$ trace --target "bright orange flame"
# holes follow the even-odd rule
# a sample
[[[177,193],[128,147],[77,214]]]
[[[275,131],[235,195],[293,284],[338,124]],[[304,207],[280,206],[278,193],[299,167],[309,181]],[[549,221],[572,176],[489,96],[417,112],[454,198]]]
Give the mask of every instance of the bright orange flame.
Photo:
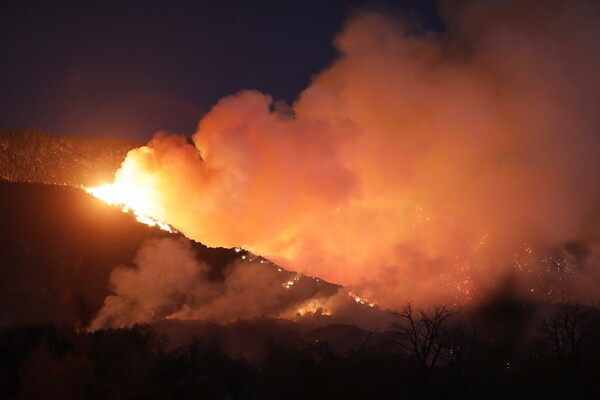
[[[138,187],[132,187],[116,181],[114,184],[106,184],[93,188],[83,187],[87,192],[108,204],[120,207],[122,211],[127,213],[131,212],[136,218],[140,222],[150,226],[155,226],[165,231],[172,233],[176,231],[170,225],[165,222],[146,214],[147,210],[151,210],[152,205],[150,196]]]
[[[372,303],[365,299],[358,296],[352,292],[351,291],[347,294],[352,298],[353,298],[355,302],[359,304],[366,305],[372,308],[375,307],[376,303]]]
[[[118,183],[107,184],[94,188],[85,188],[89,193],[111,205],[125,205],[134,210],[147,210],[149,207],[149,198],[137,188],[134,188]]]
[[[320,299],[312,299],[302,304],[296,311],[296,316],[317,315],[323,315],[325,316],[332,315],[332,312],[326,306],[326,300]]]

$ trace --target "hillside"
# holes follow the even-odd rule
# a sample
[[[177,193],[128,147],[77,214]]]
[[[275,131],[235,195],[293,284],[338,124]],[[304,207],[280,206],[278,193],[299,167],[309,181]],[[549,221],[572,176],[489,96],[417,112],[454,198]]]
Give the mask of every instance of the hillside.
[[[131,305],[149,300],[141,288],[161,287],[150,301],[154,304],[151,320],[159,320],[175,313],[176,318],[196,318],[224,322],[261,315],[294,318],[297,310],[323,312],[320,301],[338,294],[339,286],[288,271],[266,260],[238,249],[212,249],[194,241],[181,247],[169,241],[151,242],[158,238],[182,239],[182,235],[166,233],[139,223],[134,217],[104,203],[81,190],[79,185],[91,186],[110,181],[129,150],[139,144],[125,140],[54,136],[40,131],[0,131],[0,261],[0,308],[4,310],[0,315],[0,326],[50,321],[87,326],[96,315],[102,315],[100,326],[116,327],[147,320],[147,309]],[[123,309],[98,314],[107,297],[120,291],[109,278],[114,270],[122,266],[119,271],[137,271],[128,275],[117,300]],[[352,318],[372,313],[370,308],[358,304],[349,296],[343,296],[335,301]],[[161,258],[161,264],[154,266],[148,260],[143,267],[136,262],[136,255],[148,251],[154,252],[150,260]],[[201,272],[190,275],[185,263],[179,257],[186,257],[187,245],[196,268]],[[171,274],[171,283],[162,283],[159,276]],[[311,298],[317,301],[306,305]],[[123,314],[132,316],[125,320]]]
[[[335,285],[293,273],[240,249],[208,248],[197,242],[188,242],[195,261],[208,267],[199,274],[189,274],[190,263],[185,257],[171,263],[167,253],[155,252],[157,270],[133,262],[149,242],[183,241],[183,237],[141,224],[133,216],[108,205],[75,186],[0,181],[0,372],[0,398],[169,398],[342,399],[433,398],[556,398],[597,398],[600,354],[597,309],[586,309],[578,324],[591,333],[581,345],[581,363],[566,380],[551,342],[537,334],[540,318],[554,310],[511,299],[470,310],[465,307],[443,334],[448,345],[434,371],[420,372],[413,353],[399,344],[400,335],[389,330],[398,317],[356,302]],[[100,314],[108,296],[117,292],[109,277],[119,270],[130,278],[128,287],[133,296],[121,298],[126,306],[137,302],[140,307],[118,308],[118,312],[158,310],[163,313],[152,323],[132,326],[106,325],[91,333],[83,330]],[[316,312],[301,317],[286,313],[312,299],[336,298],[337,308],[332,316]],[[34,177],[26,162],[35,158],[23,155],[24,170]],[[152,297],[134,297],[147,287]],[[222,317],[233,308],[241,310],[231,318]],[[188,314],[182,311],[191,310],[205,312]]]
[[[134,271],[143,268],[135,263],[136,255],[154,239],[184,240],[181,234],[169,233],[140,223],[132,216],[104,203],[80,189],[61,185],[18,183],[0,181],[0,314],[0,327],[30,323],[55,322],[86,327],[112,292],[109,282],[110,274],[118,267]],[[225,308],[235,308],[240,295],[257,296],[258,308],[243,308],[231,316],[251,317],[264,312],[274,316],[313,297],[328,297],[336,293],[339,286],[297,275],[244,251],[220,248],[209,248],[199,243],[189,241],[190,250],[196,262],[207,265],[207,269],[195,277],[187,278],[198,280],[198,284],[186,294],[174,291],[175,300],[166,297],[161,301],[182,303],[174,311],[185,305],[184,294],[190,301],[199,292],[212,291],[198,306],[210,311],[212,302],[230,305]],[[185,269],[168,258],[162,261],[170,265],[160,265],[166,275],[185,274]],[[139,275],[144,281],[135,287],[161,285],[161,277]],[[289,290],[283,284],[293,278],[295,283]],[[159,291],[161,295],[171,289],[168,284]],[[358,307],[349,297],[350,306]],[[219,313],[211,318],[223,319]]]
[[[123,139],[56,136],[42,131],[21,129],[19,130],[0,130],[0,179],[16,182],[42,183],[95,186],[112,181],[115,172],[130,150],[143,144]]]
[[[102,305],[105,298],[109,293],[108,278],[113,269],[119,265],[130,265],[139,247],[149,239],[177,236],[137,222],[134,217],[104,203],[81,190],[64,186],[0,182],[0,327],[28,323],[55,322],[71,324],[76,323],[86,325],[90,318]],[[194,249],[200,259],[219,269],[238,256],[235,251],[224,249],[210,249],[195,242]]]

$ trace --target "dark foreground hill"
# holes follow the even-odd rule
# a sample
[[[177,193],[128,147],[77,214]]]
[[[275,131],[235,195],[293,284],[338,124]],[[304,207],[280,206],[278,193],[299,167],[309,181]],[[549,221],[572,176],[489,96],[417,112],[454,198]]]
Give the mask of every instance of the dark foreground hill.
[[[163,231],[140,223],[134,217],[93,197],[81,189],[65,186],[0,181],[0,327],[29,323],[54,322],[85,327],[103,305],[105,299],[111,292],[109,277],[116,267],[134,269],[135,255],[152,240],[166,238],[183,239],[182,235]],[[208,270],[188,279],[196,279],[203,284],[186,287],[187,294],[161,284],[161,277],[147,276],[135,281],[134,286],[161,286],[157,295],[161,302],[174,304],[173,313],[197,296],[189,291],[213,291],[212,295],[197,293],[204,296],[202,301],[208,315],[217,320],[224,320],[222,315],[210,312],[211,302],[218,303],[223,311],[240,308],[231,318],[268,314],[274,316],[314,297],[327,297],[336,294],[340,287],[326,282],[297,275],[244,251],[220,248],[210,248],[192,241],[186,241],[196,261],[207,265]],[[165,260],[168,265],[161,265],[157,274],[178,274],[179,266]],[[256,298],[258,306],[251,307],[239,306],[239,302],[248,302],[245,295]],[[235,260],[241,273],[231,277],[232,264]],[[291,278],[295,283],[290,289],[283,284]],[[348,305],[360,308],[353,300],[348,296]],[[249,276],[242,271],[255,271],[257,276]],[[268,297],[261,299],[268,292]]]
[[[78,322],[85,325],[94,312],[98,310],[108,294],[108,276],[117,265],[129,265],[140,246],[148,239],[175,236],[137,222],[134,217],[104,203],[79,189],[63,186],[0,182],[0,327],[24,323],[55,322],[70,324]],[[194,248],[199,258],[220,269],[238,255],[232,250],[207,248],[195,242]]]
[[[55,136],[42,131],[22,129],[18,130],[0,130],[0,179],[16,182],[25,182],[94,186],[113,181],[114,174],[124,159],[128,151],[143,144],[141,143],[122,139]]]

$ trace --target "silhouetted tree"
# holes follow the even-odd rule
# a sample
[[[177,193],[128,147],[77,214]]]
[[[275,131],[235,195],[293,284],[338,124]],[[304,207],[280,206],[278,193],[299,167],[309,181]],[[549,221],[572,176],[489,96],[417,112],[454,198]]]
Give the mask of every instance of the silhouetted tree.
[[[571,386],[572,376],[581,364],[581,360],[585,352],[588,341],[591,328],[591,324],[590,311],[578,304],[562,304],[557,312],[550,316],[542,319],[539,323],[538,328],[542,336],[542,340],[547,346],[551,348],[561,367],[567,376],[569,386]]]
[[[329,363],[334,366],[337,364],[337,360],[339,356],[335,350],[332,344],[328,341],[321,341],[317,340],[313,343],[302,341],[308,348],[310,353],[316,355],[322,362]]]
[[[447,362],[458,374],[458,380],[461,386],[465,396],[467,393],[475,372],[478,367],[482,364],[482,359],[484,348],[478,323],[473,316],[469,320],[454,326],[449,334],[448,340],[449,352]]]
[[[440,358],[442,351],[449,346],[449,340],[447,323],[458,311],[450,309],[445,306],[439,306],[428,310],[422,309],[414,310],[409,302],[400,312],[395,314],[402,322],[392,324],[391,328],[392,332],[396,337],[395,343],[406,350],[412,356],[416,359],[420,371],[424,380],[427,380]]]

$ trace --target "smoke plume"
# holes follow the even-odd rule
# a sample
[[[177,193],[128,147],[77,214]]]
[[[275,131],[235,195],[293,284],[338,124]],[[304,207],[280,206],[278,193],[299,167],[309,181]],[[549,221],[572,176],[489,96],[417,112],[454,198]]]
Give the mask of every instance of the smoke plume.
[[[115,179],[139,190],[152,200],[144,212],[167,221],[190,238],[212,246],[243,247],[288,268],[346,286],[385,307],[395,308],[409,301],[422,304],[469,302],[502,285],[507,276],[514,275],[518,292],[553,299],[578,292],[592,300],[594,291],[580,289],[597,285],[599,276],[597,223],[599,214],[600,138],[600,47],[599,3],[592,1],[506,1],[490,2],[464,1],[441,3],[440,10],[447,27],[443,32],[416,31],[402,19],[382,12],[363,11],[351,18],[334,42],[340,54],[330,67],[316,75],[294,104],[286,106],[259,92],[246,90],[220,100],[200,122],[191,144],[184,138],[160,133],[146,146],[131,151]],[[165,303],[157,310],[152,304],[154,286],[144,285],[144,273],[136,274],[136,285],[126,286],[135,272],[119,270],[112,277],[117,293],[133,292],[134,307],[141,316],[176,312]],[[202,274],[204,267],[183,259],[150,259],[149,273],[162,275],[166,286],[171,278],[194,284],[189,275]],[[260,301],[242,290],[244,300],[228,299],[214,303],[213,313],[228,313],[234,304]],[[204,291],[194,286],[171,296],[205,296]],[[109,298],[106,307],[123,307],[122,301]],[[241,275],[257,272],[244,268]],[[141,251],[139,263],[148,255]]]
[[[184,237],[147,240],[139,249],[132,266],[123,265],[116,268],[110,276],[110,284],[113,294],[106,298],[102,307],[88,328],[92,331],[103,328],[127,327],[139,323],[151,323],[166,319],[195,319],[223,323],[263,316],[268,317],[283,317],[289,319],[335,313],[335,321],[345,323],[358,321],[362,324],[376,323],[381,313],[373,312],[367,305],[361,304],[345,290],[330,284],[320,285],[318,280],[300,276],[284,270],[261,258],[245,255],[226,265],[221,273],[215,275],[215,267],[200,261],[190,241]]]

